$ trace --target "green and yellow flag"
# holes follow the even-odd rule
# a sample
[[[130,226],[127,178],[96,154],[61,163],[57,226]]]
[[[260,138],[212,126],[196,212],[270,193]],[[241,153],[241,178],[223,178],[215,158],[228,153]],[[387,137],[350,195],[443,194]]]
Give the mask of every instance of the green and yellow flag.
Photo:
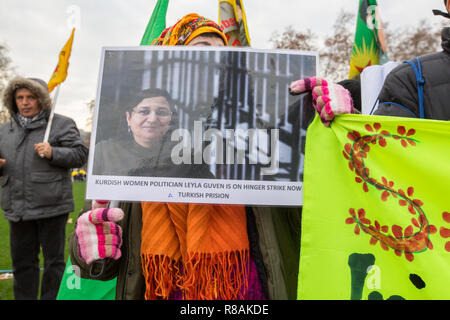
[[[245,12],[242,2],[242,0],[219,0],[219,23],[223,29],[228,41],[228,46],[250,46],[250,39],[247,24]]]
[[[157,4],[156,4],[141,41],[140,45],[151,45],[152,41],[158,37],[166,27],[166,17],[169,0],[158,0]]]
[[[69,60],[71,53],[74,35],[75,29],[73,27],[72,32],[70,37],[64,46],[59,55],[59,60],[57,65],[48,83],[49,92],[52,92],[55,87],[61,83],[66,79],[69,65]]]
[[[376,0],[360,0],[359,4],[359,8],[357,16],[357,20],[355,36],[350,63],[349,79],[361,74],[362,70],[368,66],[387,63],[388,59],[386,49],[385,39],[382,25]]]
[[[336,118],[330,128],[324,127],[318,116],[308,129],[306,143],[306,155],[304,172],[304,197],[298,290],[298,299],[352,299],[356,300],[419,299],[450,299],[450,201],[448,195],[450,188],[450,122],[392,117],[352,115],[341,115]]]

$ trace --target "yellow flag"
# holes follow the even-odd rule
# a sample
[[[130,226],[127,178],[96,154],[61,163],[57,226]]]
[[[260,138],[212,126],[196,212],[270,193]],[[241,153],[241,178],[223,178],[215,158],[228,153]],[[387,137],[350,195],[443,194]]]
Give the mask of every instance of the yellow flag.
[[[70,37],[64,46],[59,55],[59,60],[57,65],[48,83],[49,92],[51,92],[54,88],[65,80],[67,76],[67,72],[69,65],[69,60],[71,53],[72,46],[74,35],[75,28],[73,28],[72,32]]]
[[[229,46],[250,46],[250,40],[244,8],[241,0],[219,0],[219,20],[220,24],[223,29],[228,41]]]

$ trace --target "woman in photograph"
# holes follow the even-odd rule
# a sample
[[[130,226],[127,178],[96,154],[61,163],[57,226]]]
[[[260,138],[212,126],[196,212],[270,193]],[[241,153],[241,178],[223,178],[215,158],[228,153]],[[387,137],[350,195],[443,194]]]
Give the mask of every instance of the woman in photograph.
[[[162,89],[146,89],[130,97],[129,105],[123,115],[126,119],[128,134],[124,137],[105,140],[98,143],[95,148],[93,175],[130,176],[199,178],[214,179],[214,177],[205,164],[194,164],[192,160],[190,164],[175,164],[172,158],[172,152],[179,141],[171,141],[172,132],[176,129],[177,117],[177,112],[173,102],[168,92]]]

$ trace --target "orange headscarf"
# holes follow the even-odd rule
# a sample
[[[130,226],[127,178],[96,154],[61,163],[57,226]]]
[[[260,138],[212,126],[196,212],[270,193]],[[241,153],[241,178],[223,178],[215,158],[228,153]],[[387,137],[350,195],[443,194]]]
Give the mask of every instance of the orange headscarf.
[[[185,16],[174,25],[165,29],[158,38],[153,41],[151,45],[188,45],[191,41],[191,40],[200,35],[206,33],[214,33],[221,37],[226,45],[228,44],[227,38],[220,26],[211,20],[194,13],[192,13]]]
[[[245,207],[220,205],[194,204],[160,203],[142,202],[142,210],[141,259],[143,272],[146,283],[145,299],[167,299],[177,290],[181,290],[184,299],[223,299],[230,300],[243,298],[248,288],[249,245]],[[184,17],[172,27],[166,29],[153,44],[160,45],[186,45],[196,36],[205,32],[215,32],[222,36],[226,44],[226,38],[219,26],[212,21],[194,14],[189,14]]]

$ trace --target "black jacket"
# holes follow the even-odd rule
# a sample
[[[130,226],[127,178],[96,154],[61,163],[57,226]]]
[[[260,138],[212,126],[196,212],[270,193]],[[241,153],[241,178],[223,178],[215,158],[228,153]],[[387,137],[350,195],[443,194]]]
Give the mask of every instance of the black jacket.
[[[422,75],[424,79],[424,118],[428,119],[443,120],[450,120],[450,28],[444,28],[442,31],[442,45],[443,51],[437,53],[429,54],[419,57],[422,69]],[[403,63],[390,72],[387,77],[379,97],[380,106],[373,114],[380,115],[411,117],[419,117],[419,107],[418,90],[415,72],[409,64]]]

